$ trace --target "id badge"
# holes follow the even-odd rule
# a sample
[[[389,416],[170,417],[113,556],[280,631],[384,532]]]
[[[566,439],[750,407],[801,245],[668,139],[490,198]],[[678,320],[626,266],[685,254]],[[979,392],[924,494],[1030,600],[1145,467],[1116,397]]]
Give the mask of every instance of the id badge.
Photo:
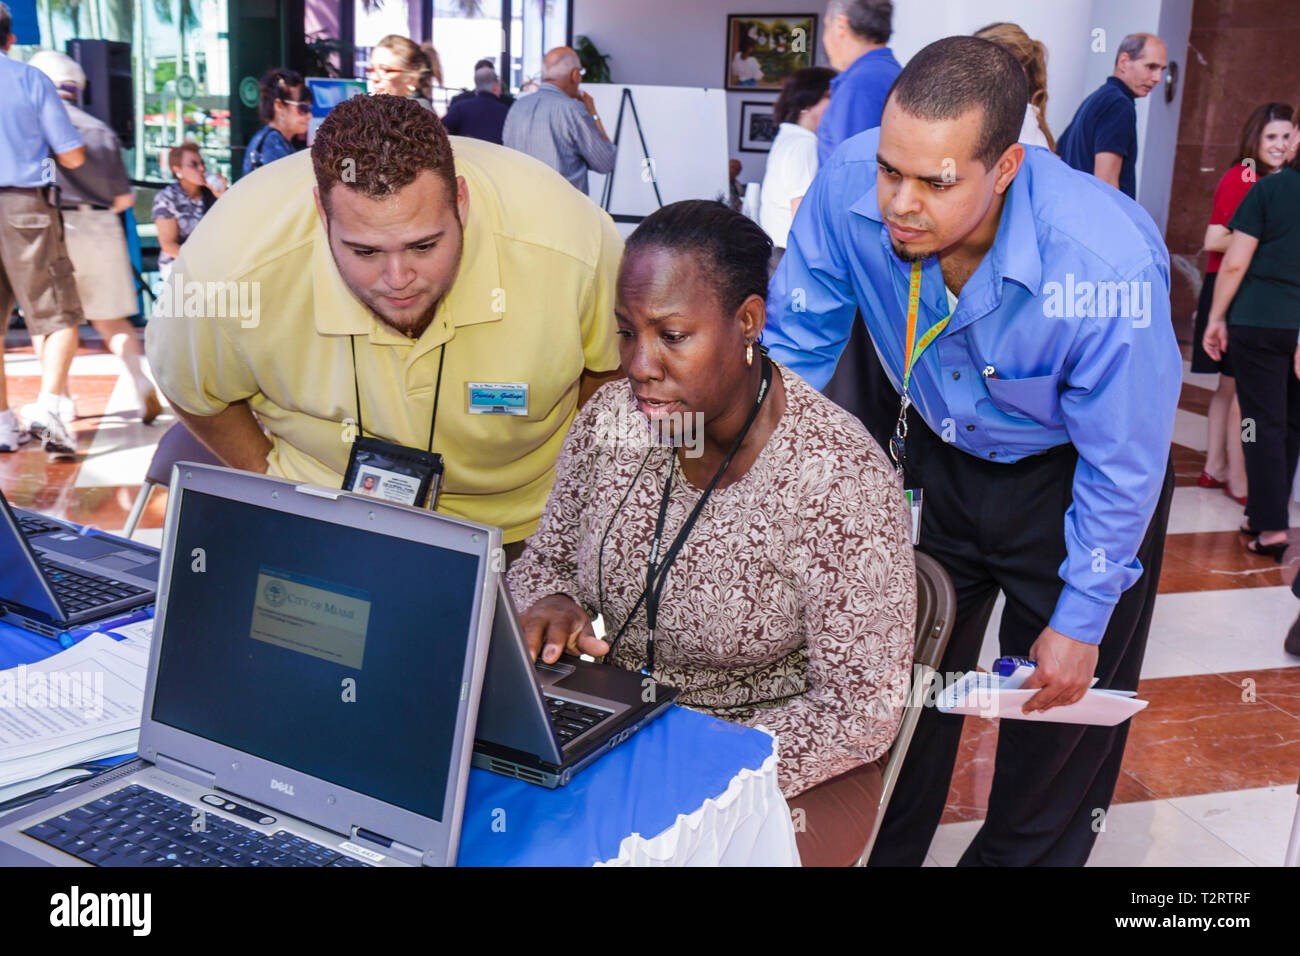
[[[914,547],[918,545],[921,526],[921,517],[923,498],[923,489],[904,489],[912,520],[912,534],[911,539]]]
[[[370,437],[359,437],[354,441],[342,486],[343,490],[368,495],[401,504],[434,509],[436,505],[444,470],[442,454],[412,448]]]

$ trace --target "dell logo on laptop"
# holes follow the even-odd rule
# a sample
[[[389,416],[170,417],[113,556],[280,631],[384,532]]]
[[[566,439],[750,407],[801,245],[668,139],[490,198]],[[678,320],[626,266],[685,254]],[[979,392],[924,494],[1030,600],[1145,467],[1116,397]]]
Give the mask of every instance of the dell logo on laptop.
[[[272,778],[270,782],[271,789],[279,791],[290,796],[294,796],[294,789],[292,784],[282,782]]]

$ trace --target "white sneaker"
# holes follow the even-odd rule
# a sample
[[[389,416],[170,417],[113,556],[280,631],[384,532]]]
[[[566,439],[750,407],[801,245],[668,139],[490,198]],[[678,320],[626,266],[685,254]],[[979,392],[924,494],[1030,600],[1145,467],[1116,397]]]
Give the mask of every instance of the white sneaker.
[[[26,429],[12,409],[7,409],[0,413],[0,452],[16,452],[21,444],[25,443],[30,439]]]
[[[38,402],[25,406],[22,410],[22,417],[27,420],[32,437],[41,439],[45,452],[67,454],[75,454],[76,448],[75,439],[58,413],[52,412]]]
[[[58,413],[60,418],[66,423],[72,422],[79,417],[74,398],[70,396],[58,396]]]

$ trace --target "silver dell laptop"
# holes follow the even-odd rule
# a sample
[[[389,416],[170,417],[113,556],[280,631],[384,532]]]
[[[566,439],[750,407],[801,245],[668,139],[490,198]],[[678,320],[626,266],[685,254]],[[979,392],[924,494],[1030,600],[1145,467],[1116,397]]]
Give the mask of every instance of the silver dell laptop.
[[[450,865],[455,861],[499,574],[492,569],[501,531],[358,495],[213,467],[181,463],[173,469],[163,550],[158,611],[147,676],[137,760],[0,819],[0,864],[80,866],[381,866]]]

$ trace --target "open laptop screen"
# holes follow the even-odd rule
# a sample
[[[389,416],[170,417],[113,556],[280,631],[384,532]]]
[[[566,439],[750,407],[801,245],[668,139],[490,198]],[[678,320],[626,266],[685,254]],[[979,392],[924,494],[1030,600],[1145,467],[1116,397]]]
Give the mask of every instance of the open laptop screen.
[[[478,557],[188,490],[179,512],[152,719],[441,821],[474,599]]]

